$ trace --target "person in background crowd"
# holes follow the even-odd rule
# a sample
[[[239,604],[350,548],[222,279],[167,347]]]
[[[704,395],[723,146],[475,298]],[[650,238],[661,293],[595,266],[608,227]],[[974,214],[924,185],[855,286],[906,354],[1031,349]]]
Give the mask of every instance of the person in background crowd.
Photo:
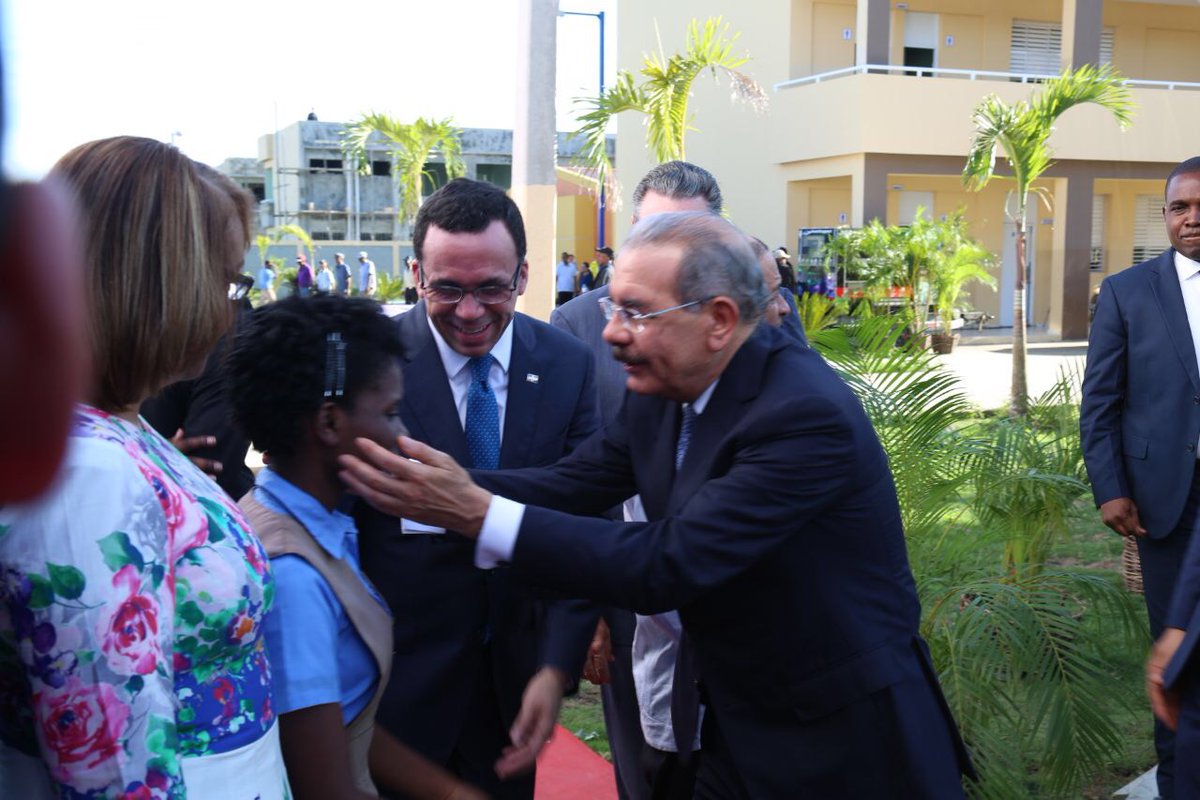
[[[556,267],[556,306],[561,305],[574,297],[576,293],[578,275],[574,262],[574,255],[563,251],[561,261]]]
[[[595,279],[589,262],[583,261],[579,267],[579,275],[578,282],[580,294],[586,293],[595,287]]]
[[[0,561],[4,569],[0,589],[0,754],[7,796],[26,798],[182,796],[281,799],[290,796],[280,752],[263,626],[274,593],[265,553],[236,505],[202,472],[138,416],[139,404],[171,382],[196,375],[232,318],[228,287],[236,278],[248,244],[251,197],[218,172],[191,161],[171,145],[136,137],[116,137],[81,145],[62,157],[50,175],[73,189],[81,210],[93,372],[76,414],[62,476],[54,489],[33,503],[0,509]]]
[[[314,275],[313,270],[304,257],[300,256],[296,260],[298,264],[296,282],[298,293],[300,297],[307,297],[312,294],[314,279]]]
[[[612,261],[615,255],[611,247],[600,247],[595,250],[598,266],[593,285],[596,288],[606,286],[612,279]]]
[[[335,253],[335,261],[334,270],[336,281],[336,289],[338,295],[345,296],[350,296],[353,284],[353,278],[352,269],[345,262],[345,258],[344,253]]]
[[[359,296],[374,297],[377,292],[377,274],[376,265],[369,259],[367,251],[361,251],[358,255],[359,269],[358,290]]]
[[[319,263],[318,269],[315,278],[315,285],[317,294],[323,296],[331,295],[336,285],[336,279],[326,260],[322,259]]]
[[[276,301],[275,283],[277,276],[274,266],[270,260],[265,260],[262,267],[259,272],[257,282],[264,302],[268,303]]]

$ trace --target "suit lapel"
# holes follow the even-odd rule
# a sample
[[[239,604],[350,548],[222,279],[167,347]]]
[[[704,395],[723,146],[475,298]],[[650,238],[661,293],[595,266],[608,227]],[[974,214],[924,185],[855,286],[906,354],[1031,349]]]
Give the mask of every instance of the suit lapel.
[[[1169,249],[1152,262],[1150,271],[1154,277],[1151,281],[1151,288],[1166,324],[1169,336],[1195,389],[1200,393],[1200,369],[1197,364],[1197,357],[1177,272],[1174,266],[1173,249]]]
[[[448,453],[460,464],[470,464],[470,457],[464,431],[457,412],[448,378],[434,339],[428,325],[424,303],[422,301],[397,319],[397,327],[405,344],[403,420],[413,437]]]
[[[508,373],[508,387],[499,465],[501,469],[526,465],[533,441],[538,410],[543,396],[543,383],[549,376],[546,369],[549,365],[544,364],[536,347],[537,342],[532,326],[519,314],[515,314],[511,323],[513,327],[512,348]]]

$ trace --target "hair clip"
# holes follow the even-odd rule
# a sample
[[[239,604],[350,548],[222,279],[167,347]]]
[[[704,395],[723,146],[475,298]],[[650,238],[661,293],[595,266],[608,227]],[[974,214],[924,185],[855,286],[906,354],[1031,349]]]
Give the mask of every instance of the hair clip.
[[[331,332],[326,337],[324,398],[344,396],[345,378],[345,355],[346,343],[342,339],[340,332]]]

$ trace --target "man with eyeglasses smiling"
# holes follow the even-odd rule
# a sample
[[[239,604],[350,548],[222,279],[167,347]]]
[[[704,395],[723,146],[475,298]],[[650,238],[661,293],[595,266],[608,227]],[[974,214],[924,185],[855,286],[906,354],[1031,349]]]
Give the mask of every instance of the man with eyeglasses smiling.
[[[563,693],[577,681],[599,612],[588,602],[544,599],[513,579],[509,570],[479,571],[473,565],[473,543],[458,534],[363,510],[357,512],[364,569],[393,609],[396,651],[391,680],[376,718],[397,738],[497,798],[532,799],[534,758],[551,735]],[[434,193],[421,207],[413,230],[415,260],[409,268],[422,300],[396,321],[406,352],[401,364],[406,390],[400,411],[412,436],[449,453],[464,465],[490,469],[547,465],[566,454],[597,428],[593,364],[584,346],[566,334],[514,310],[528,280],[525,231],[519,209],[503,191],[487,183],[457,178]],[[518,717],[539,731],[535,736],[512,742],[509,733]]]

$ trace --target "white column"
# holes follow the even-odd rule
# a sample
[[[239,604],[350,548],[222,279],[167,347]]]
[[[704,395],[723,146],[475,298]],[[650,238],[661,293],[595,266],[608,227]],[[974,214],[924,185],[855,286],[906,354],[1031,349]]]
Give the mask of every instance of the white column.
[[[555,105],[557,0],[518,0],[516,117],[513,135],[512,194],[524,217],[528,246],[529,286],[517,306],[523,312],[547,320],[553,307],[556,221],[556,120]]]

